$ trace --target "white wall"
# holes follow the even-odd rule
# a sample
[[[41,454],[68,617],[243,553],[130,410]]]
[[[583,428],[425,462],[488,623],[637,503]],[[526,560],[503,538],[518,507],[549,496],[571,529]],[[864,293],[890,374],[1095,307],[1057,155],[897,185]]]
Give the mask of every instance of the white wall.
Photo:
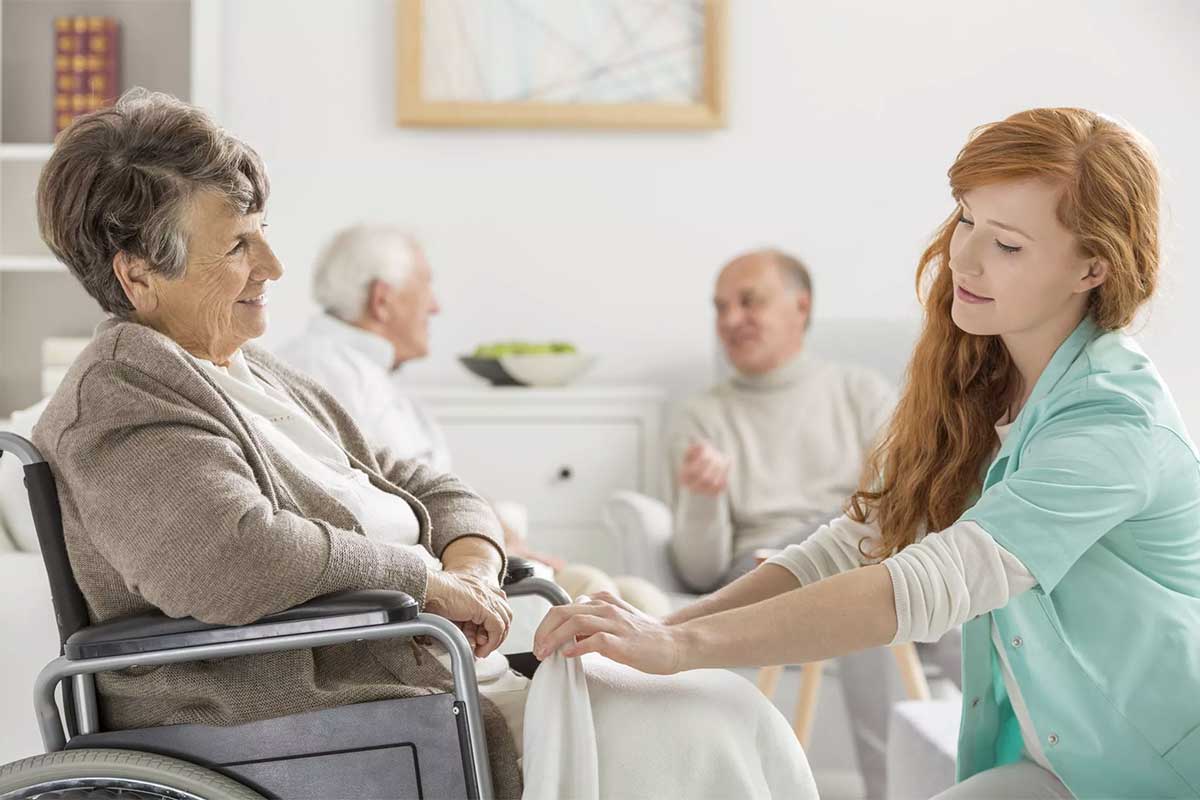
[[[723,131],[694,133],[494,131],[397,129],[393,122],[393,4],[388,0],[226,0],[224,123],[263,153],[272,174],[271,236],[290,272],[274,293],[272,343],[297,332],[308,312],[308,277],[314,252],[331,230],[358,220],[399,221],[414,228],[427,243],[444,309],[434,328],[435,354],[407,372],[411,382],[469,382],[452,357],[492,338],[568,338],[604,356],[591,382],[656,382],[678,392],[703,383],[711,367],[709,284],[721,261],[742,248],[770,243],[793,249],[815,266],[820,317],[916,317],[911,275],[925,238],[950,209],[945,172],[972,126],[1034,105],[1083,105],[1128,119],[1158,145],[1166,177],[1168,263],[1163,292],[1142,335],[1196,429],[1200,424],[1200,374],[1191,357],[1200,326],[1188,298],[1200,297],[1200,279],[1190,263],[1200,257],[1200,118],[1200,72],[1193,57],[1200,37],[1200,5],[1190,0],[1007,0],[999,3],[845,0],[732,0],[730,125]]]

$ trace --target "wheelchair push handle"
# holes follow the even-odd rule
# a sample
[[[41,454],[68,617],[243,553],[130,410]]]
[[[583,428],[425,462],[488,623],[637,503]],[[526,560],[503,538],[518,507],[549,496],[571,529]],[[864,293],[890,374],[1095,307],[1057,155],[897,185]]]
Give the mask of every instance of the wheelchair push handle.
[[[33,444],[27,438],[8,432],[0,431],[0,457],[6,452],[13,453],[26,467],[46,461]]]

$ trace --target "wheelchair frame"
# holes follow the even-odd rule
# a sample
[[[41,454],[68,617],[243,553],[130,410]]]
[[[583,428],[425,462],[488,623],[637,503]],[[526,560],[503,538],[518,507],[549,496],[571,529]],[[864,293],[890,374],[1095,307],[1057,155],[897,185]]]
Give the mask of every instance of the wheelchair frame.
[[[34,710],[46,753],[66,750],[68,741],[100,732],[94,674],[121,669],[310,648],[360,641],[429,636],[443,644],[450,656],[455,714],[468,795],[484,800],[494,797],[472,651],[461,631],[448,619],[417,611],[417,603],[405,593],[383,591],[345,592],[312,601],[244,626],[212,626],[189,619],[176,620],[154,613],[88,626],[84,603],[67,561],[54,478],[47,463],[31,442],[15,434],[0,432],[0,456],[8,452],[20,458],[49,583],[64,653],[42,668],[34,684]],[[510,559],[504,590],[509,596],[538,595],[557,605],[571,600],[554,582],[532,576],[532,567],[519,559]],[[65,723],[55,698],[55,689],[62,684]]]

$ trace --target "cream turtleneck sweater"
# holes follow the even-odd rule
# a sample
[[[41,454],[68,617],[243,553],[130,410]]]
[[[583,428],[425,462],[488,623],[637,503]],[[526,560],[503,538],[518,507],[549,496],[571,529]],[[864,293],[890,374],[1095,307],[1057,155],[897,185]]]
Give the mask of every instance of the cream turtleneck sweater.
[[[835,517],[857,485],[863,461],[895,405],[895,390],[879,375],[863,368],[829,363],[802,354],[773,372],[754,376],[738,374],[688,401],[672,429],[669,458],[675,524],[671,543],[674,560],[684,582],[697,592],[714,589],[724,577],[735,560],[757,548],[775,544],[779,538]],[[696,494],[678,486],[678,473],[689,443],[703,438],[731,459],[727,490],[715,498]]]

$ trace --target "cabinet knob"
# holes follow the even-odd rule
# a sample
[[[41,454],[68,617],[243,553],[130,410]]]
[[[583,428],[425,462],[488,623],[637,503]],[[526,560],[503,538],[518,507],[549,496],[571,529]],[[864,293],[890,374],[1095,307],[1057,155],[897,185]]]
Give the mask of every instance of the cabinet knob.
[[[563,466],[558,469],[557,475],[558,479],[565,481],[570,479],[573,475],[573,469],[569,466]]]

